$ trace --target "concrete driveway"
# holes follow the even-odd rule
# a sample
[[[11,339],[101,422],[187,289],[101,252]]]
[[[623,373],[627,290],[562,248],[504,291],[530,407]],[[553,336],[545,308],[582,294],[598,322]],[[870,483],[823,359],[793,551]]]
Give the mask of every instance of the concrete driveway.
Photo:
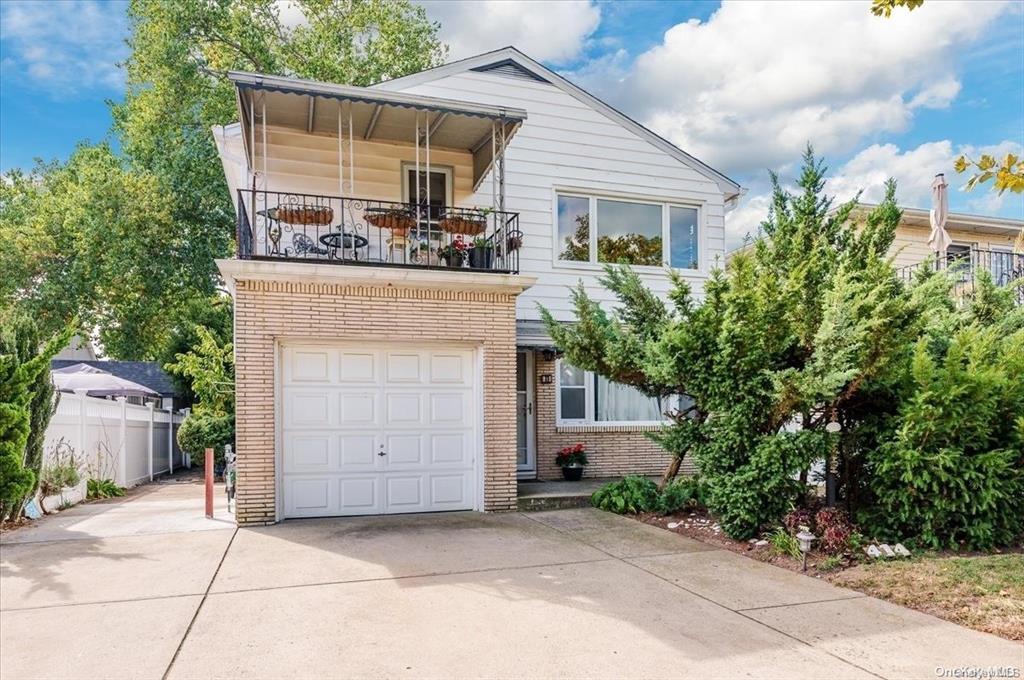
[[[647,525],[589,509],[530,514],[484,515],[469,513],[294,521],[271,527],[235,530],[224,518],[201,520],[201,486],[160,485],[126,503],[82,506],[0,540],[0,674],[3,678],[452,677],[594,677],[935,678],[937,668],[1024,666],[1021,646],[763,564]]]

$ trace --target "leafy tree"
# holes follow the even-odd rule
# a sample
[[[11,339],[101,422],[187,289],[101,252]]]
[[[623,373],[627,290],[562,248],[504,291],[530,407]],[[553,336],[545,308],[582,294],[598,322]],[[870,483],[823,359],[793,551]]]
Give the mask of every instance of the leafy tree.
[[[41,164],[28,174],[14,172],[0,186],[0,239],[11,245],[0,252],[0,297],[8,308],[15,302],[38,323],[43,334],[55,333],[77,314],[85,327],[97,329],[97,338],[107,353],[116,358],[150,359],[169,331],[167,312],[191,292],[179,274],[192,266],[185,255],[188,248],[172,219],[172,193],[152,174],[130,170],[108,145],[79,146],[66,163]]]
[[[887,18],[891,17],[892,11],[898,7],[905,7],[908,11],[912,11],[924,4],[924,0],[872,0],[871,11],[873,15]]]
[[[165,365],[166,369],[173,374],[182,376],[188,379],[198,400],[195,410],[221,414],[233,414],[235,403],[234,380],[234,358],[232,342],[220,343],[215,335],[208,329],[199,325],[194,329],[200,342],[187,353],[176,355],[176,361]]]
[[[571,363],[661,399],[677,394],[689,395],[692,405],[667,413],[671,424],[652,437],[676,457],[664,480],[672,479],[684,455],[693,455],[700,470],[708,503],[730,535],[745,538],[780,516],[804,491],[799,479],[816,459],[832,461],[838,440],[825,427],[857,401],[862,389],[883,374],[912,327],[908,297],[885,256],[901,214],[895,204],[895,184],[890,182],[885,200],[858,225],[851,222],[854,201],[832,209],[832,201],[822,194],[825,169],[808,148],[799,182],[800,194],[785,192],[774,175],[772,212],[761,228],[767,237],[750,253],[737,255],[727,273],[715,271],[705,285],[703,303],[695,301],[688,284],[673,272],[669,304],[660,301],[629,268],[607,267],[602,282],[618,298],[619,308],[609,315],[579,287],[572,292],[578,322],[571,326],[558,324],[547,310],[541,310],[554,341]]]
[[[187,378],[198,401],[193,408],[192,414],[182,423],[177,436],[180,447],[198,464],[204,464],[205,448],[214,448],[217,464],[224,463],[224,446],[234,441],[235,418],[234,364],[233,346],[230,342],[220,341],[215,334],[204,326],[197,326],[194,330],[199,342],[187,353],[178,353],[176,361],[165,366],[169,373]]]
[[[988,154],[982,154],[978,160],[974,161],[966,155],[961,155],[955,162],[954,166],[957,172],[961,174],[971,169],[974,174],[969,178],[965,186],[965,190],[971,190],[978,185],[993,181],[992,189],[1001,195],[1007,188],[1013,193],[1024,193],[1024,160],[1013,154],[1007,154],[1003,159],[999,160]]]
[[[39,379],[40,374],[48,374],[50,360],[70,340],[74,329],[70,325],[55,336],[42,347],[28,348],[26,335],[22,332],[18,338],[14,326],[6,325],[1,329],[0,354],[0,520],[20,510],[23,499],[32,492],[38,480],[35,472],[25,466],[26,447],[31,433],[32,417],[33,386]]]

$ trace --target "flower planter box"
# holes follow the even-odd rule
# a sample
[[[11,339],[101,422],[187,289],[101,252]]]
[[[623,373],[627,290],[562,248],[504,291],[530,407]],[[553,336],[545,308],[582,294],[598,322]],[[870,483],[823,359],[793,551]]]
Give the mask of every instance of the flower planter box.
[[[44,512],[49,513],[56,512],[66,505],[75,505],[85,500],[86,496],[87,480],[83,479],[80,484],[74,487],[67,487],[63,489],[61,493],[40,498],[40,505]]]

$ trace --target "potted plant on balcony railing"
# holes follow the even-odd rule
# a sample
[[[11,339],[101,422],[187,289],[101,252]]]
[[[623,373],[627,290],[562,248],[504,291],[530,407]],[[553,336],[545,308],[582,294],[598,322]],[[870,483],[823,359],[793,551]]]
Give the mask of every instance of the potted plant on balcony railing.
[[[473,244],[469,251],[469,264],[471,268],[478,269],[491,269],[494,258],[494,245],[491,240],[483,237],[478,237],[473,240]]]
[[[556,456],[555,463],[561,468],[564,478],[568,481],[578,481],[582,478],[585,466],[589,463],[586,453],[585,446],[582,442],[574,445],[568,446],[561,449]]]
[[[443,260],[446,266],[457,268],[462,268],[465,263],[467,253],[470,248],[469,244],[459,235],[454,237],[449,245],[438,247],[437,252],[438,256]]]
[[[468,210],[462,209],[453,210],[439,221],[440,229],[448,233],[469,236],[476,236],[485,232],[487,223],[486,219],[489,214],[493,212],[492,208],[476,207]]]

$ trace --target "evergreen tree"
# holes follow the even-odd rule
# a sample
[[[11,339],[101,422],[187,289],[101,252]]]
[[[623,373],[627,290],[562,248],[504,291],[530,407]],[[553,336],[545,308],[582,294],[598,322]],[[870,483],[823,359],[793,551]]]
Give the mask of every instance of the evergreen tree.
[[[572,294],[578,322],[570,326],[560,324],[542,309],[549,331],[568,362],[662,399],[679,393],[689,396],[693,405],[668,413],[670,424],[652,437],[675,456],[665,479],[673,477],[683,456],[692,455],[707,486],[708,503],[730,535],[745,539],[799,500],[804,488],[799,480],[816,460],[834,462],[839,438],[825,429],[855,403],[864,387],[885,373],[897,350],[914,334],[908,295],[885,256],[900,218],[891,181],[884,201],[856,225],[852,219],[855,201],[835,208],[823,192],[825,168],[808,147],[796,194],[787,193],[773,174],[773,209],[762,227],[766,237],[749,253],[737,254],[727,272],[714,272],[706,283],[702,303],[695,300],[687,283],[673,273],[668,306],[651,293],[629,268],[606,268],[602,283],[617,296],[621,308],[609,315],[579,287]]]

